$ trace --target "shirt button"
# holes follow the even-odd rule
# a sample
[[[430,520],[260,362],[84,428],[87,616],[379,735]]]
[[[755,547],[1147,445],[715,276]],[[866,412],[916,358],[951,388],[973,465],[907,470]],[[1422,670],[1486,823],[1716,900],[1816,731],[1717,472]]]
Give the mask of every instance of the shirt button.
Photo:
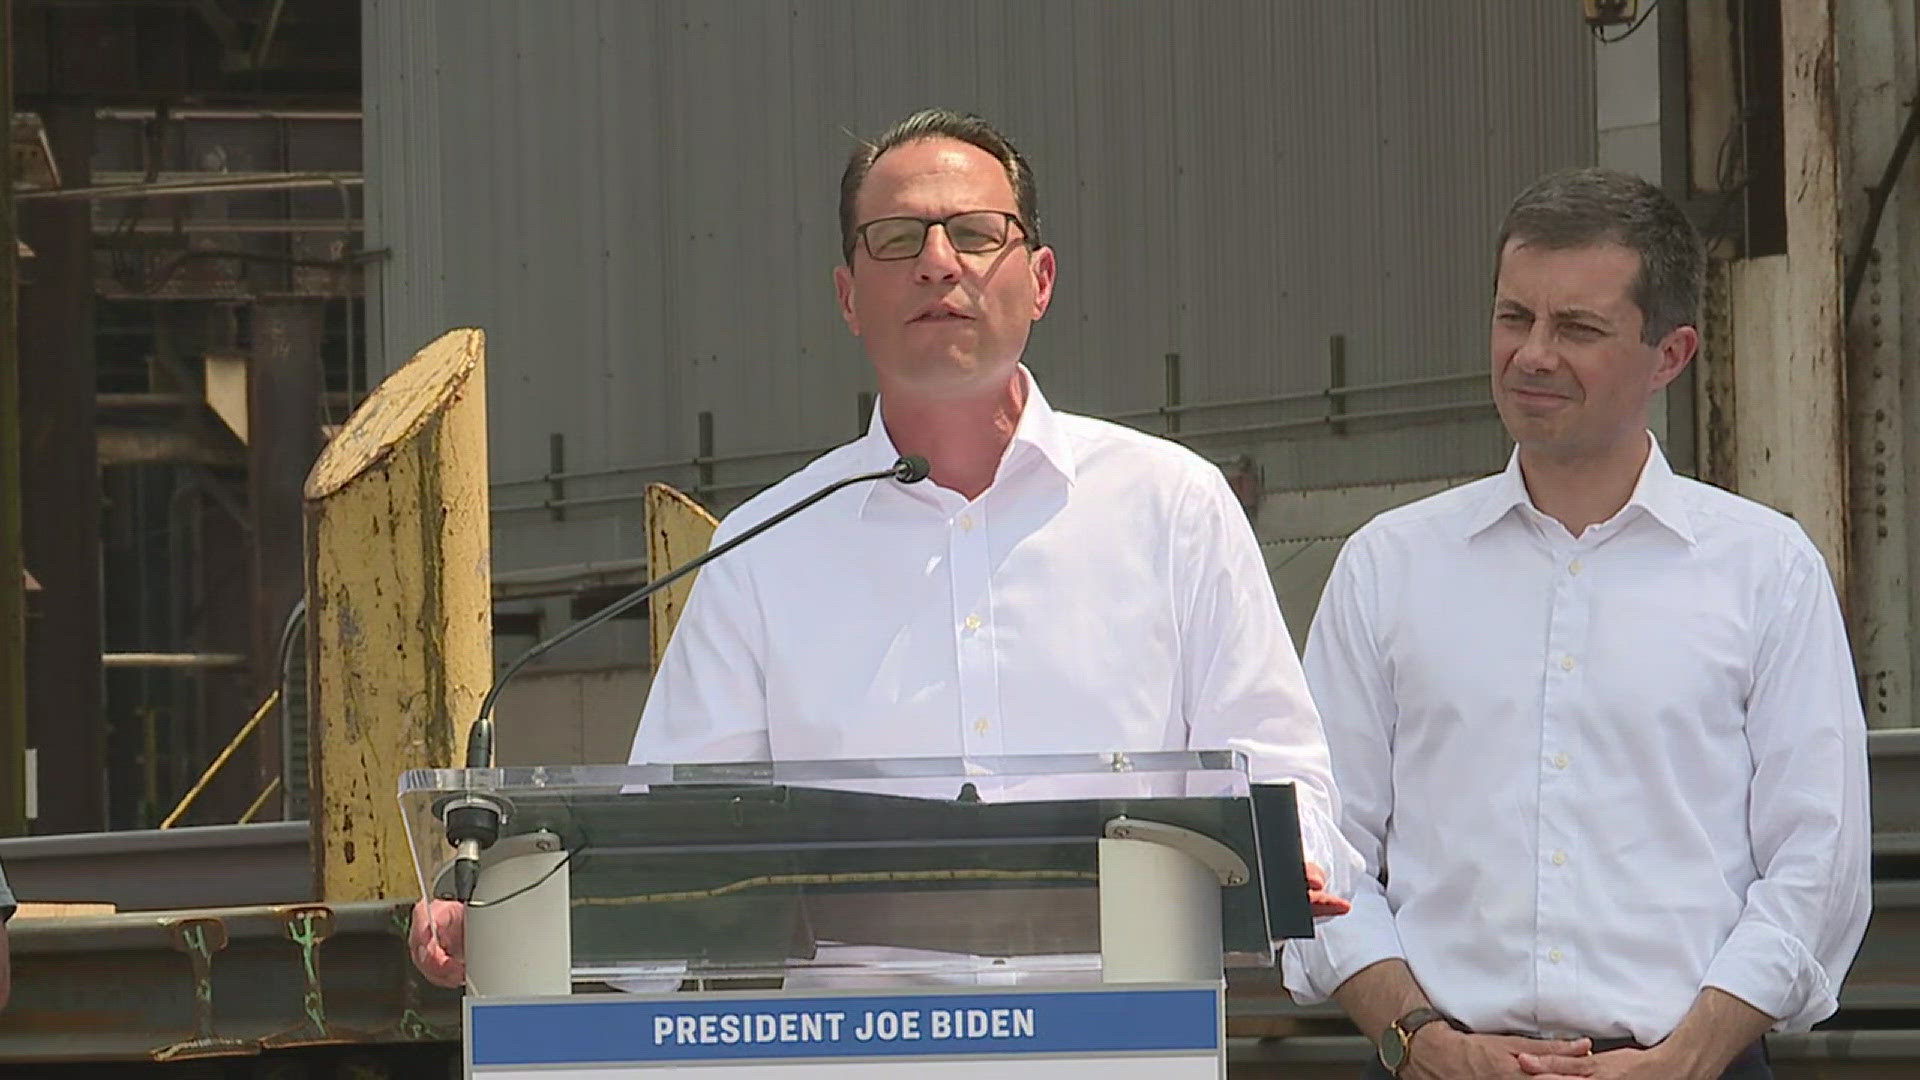
[[[1576,665],[1576,661],[1571,655],[1563,656],[1559,666],[1565,671],[1572,671]]]
[[[963,533],[967,532],[971,532],[974,526],[974,521],[970,514],[963,514],[957,520],[957,524]]]
[[[1582,571],[1583,567],[1581,561],[1576,558],[1569,563],[1568,570],[1569,574],[1577,577]]]
[[[1549,951],[1548,958],[1552,963],[1559,964],[1564,958],[1564,953],[1559,949],[1556,948]]]
[[[982,736],[986,735],[990,727],[989,720],[985,717],[981,717],[975,721],[973,726],[976,734]]]
[[[969,631],[976,631],[980,629],[982,625],[982,619],[976,614],[971,614],[964,621],[965,628]]]
[[[1564,769],[1568,767],[1570,763],[1570,759],[1568,755],[1564,753],[1558,753],[1552,759],[1552,764],[1557,769]]]
[[[1551,857],[1552,861],[1555,866],[1564,866],[1568,859],[1567,854],[1563,851],[1555,851]]]

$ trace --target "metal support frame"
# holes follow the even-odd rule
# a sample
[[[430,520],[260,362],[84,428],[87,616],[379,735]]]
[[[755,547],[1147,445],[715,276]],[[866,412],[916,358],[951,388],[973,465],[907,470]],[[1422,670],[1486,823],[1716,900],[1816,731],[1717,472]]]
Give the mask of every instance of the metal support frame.
[[[96,430],[91,212],[86,203],[56,203],[20,207],[21,235],[37,254],[20,294],[19,324],[23,518],[25,556],[46,592],[26,646],[28,734],[43,774],[61,781],[41,785],[40,831],[75,832],[104,827],[105,746],[100,573],[100,487]],[[93,108],[70,101],[44,110],[49,139],[62,177],[69,183],[86,184],[92,147]]]
[[[22,477],[16,288],[20,242],[16,234],[13,196],[12,153],[0,155],[0,836],[26,832],[26,791],[25,756],[27,741],[25,641],[26,573],[22,545]],[[15,44],[11,0],[0,0],[0,115],[10,120],[13,111],[12,56]]]
[[[1900,29],[1891,4],[1846,5],[1836,22],[1843,234],[1853,246],[1845,253],[1862,285],[1845,319],[1850,587],[1846,596],[1852,639],[1868,723],[1878,728],[1910,724],[1914,676],[1909,478],[1907,356],[1912,344],[1913,299],[1902,286],[1915,255],[1911,179],[1875,194],[1914,110],[1916,46]],[[1910,179],[1915,165],[1909,161],[1901,172]]]
[[[324,300],[282,299],[255,304],[253,319],[254,353],[248,380],[249,482],[253,521],[250,637],[255,700],[280,686],[279,646],[290,610],[304,597],[305,579],[303,486],[321,447],[324,384],[320,343],[324,325]],[[257,791],[281,773],[281,730],[278,724],[265,726],[249,764],[248,790]]]

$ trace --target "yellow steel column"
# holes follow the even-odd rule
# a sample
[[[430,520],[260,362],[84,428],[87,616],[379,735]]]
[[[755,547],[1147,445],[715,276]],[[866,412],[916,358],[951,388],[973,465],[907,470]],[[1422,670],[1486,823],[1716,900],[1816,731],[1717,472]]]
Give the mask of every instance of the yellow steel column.
[[[707,551],[718,523],[714,517],[697,502],[669,485],[649,484],[645,493],[645,515],[647,540],[648,578],[657,579]],[[651,667],[657,671],[673,630],[691,592],[696,573],[649,597],[649,628]]]
[[[400,774],[410,768],[455,766],[463,761],[465,737],[492,675],[488,480],[483,333],[463,328],[433,341],[382,383],[321,453],[305,487],[313,850],[319,896],[328,903],[417,894],[418,885],[395,797]]]

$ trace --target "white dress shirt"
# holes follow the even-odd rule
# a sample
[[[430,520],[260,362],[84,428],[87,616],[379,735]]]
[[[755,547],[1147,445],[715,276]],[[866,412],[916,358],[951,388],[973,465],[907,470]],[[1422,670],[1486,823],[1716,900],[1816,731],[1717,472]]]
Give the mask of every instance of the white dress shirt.
[[[1478,1031],[1630,1038],[1648,1046],[1671,1033],[1703,987],[1716,987],[1778,1019],[1778,1030],[1802,1030],[1830,1014],[1870,912],[1869,827],[1864,722],[1840,612],[1822,558],[1794,521],[1750,501],[1673,474],[1656,443],[1627,506],[1577,539],[1530,503],[1515,456],[1505,472],[1383,514],[1351,537],[1336,563],[1310,634],[1306,670],[1325,716],[1349,838],[1386,882],[1363,878],[1350,915],[1325,922],[1316,941],[1288,943],[1285,982],[1300,998],[1319,1001],[1368,964],[1400,956],[1438,1009]]]
[[[1360,860],[1341,837],[1323,733],[1251,527],[1218,468],[1177,444],[1112,424],[1054,411],[1026,369],[1028,401],[991,486],[971,501],[930,481],[908,486],[889,481],[846,488],[702,569],[657,674],[633,743],[632,761],[659,763],[1008,755],[1073,752],[1233,749],[1245,753],[1255,782],[1294,781],[1307,855],[1327,869],[1331,889],[1346,896]],[[719,543],[837,479],[890,466],[898,454],[876,409],[868,434],[823,456],[730,513],[713,539]],[[1063,797],[1029,789],[1003,797]]]

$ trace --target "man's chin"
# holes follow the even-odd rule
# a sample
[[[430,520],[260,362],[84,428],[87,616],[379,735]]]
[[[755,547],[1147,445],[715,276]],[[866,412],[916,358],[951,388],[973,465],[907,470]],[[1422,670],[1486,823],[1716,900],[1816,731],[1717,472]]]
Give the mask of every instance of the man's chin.
[[[1005,382],[1017,368],[1017,360],[989,361],[970,353],[944,352],[914,358],[903,363],[881,366],[883,371],[891,370],[894,381],[918,394],[929,397],[957,397],[974,395]]]
[[[1525,416],[1514,416],[1503,414],[1502,421],[1509,438],[1521,449],[1530,451],[1551,449],[1561,441],[1561,434],[1556,427]]]

